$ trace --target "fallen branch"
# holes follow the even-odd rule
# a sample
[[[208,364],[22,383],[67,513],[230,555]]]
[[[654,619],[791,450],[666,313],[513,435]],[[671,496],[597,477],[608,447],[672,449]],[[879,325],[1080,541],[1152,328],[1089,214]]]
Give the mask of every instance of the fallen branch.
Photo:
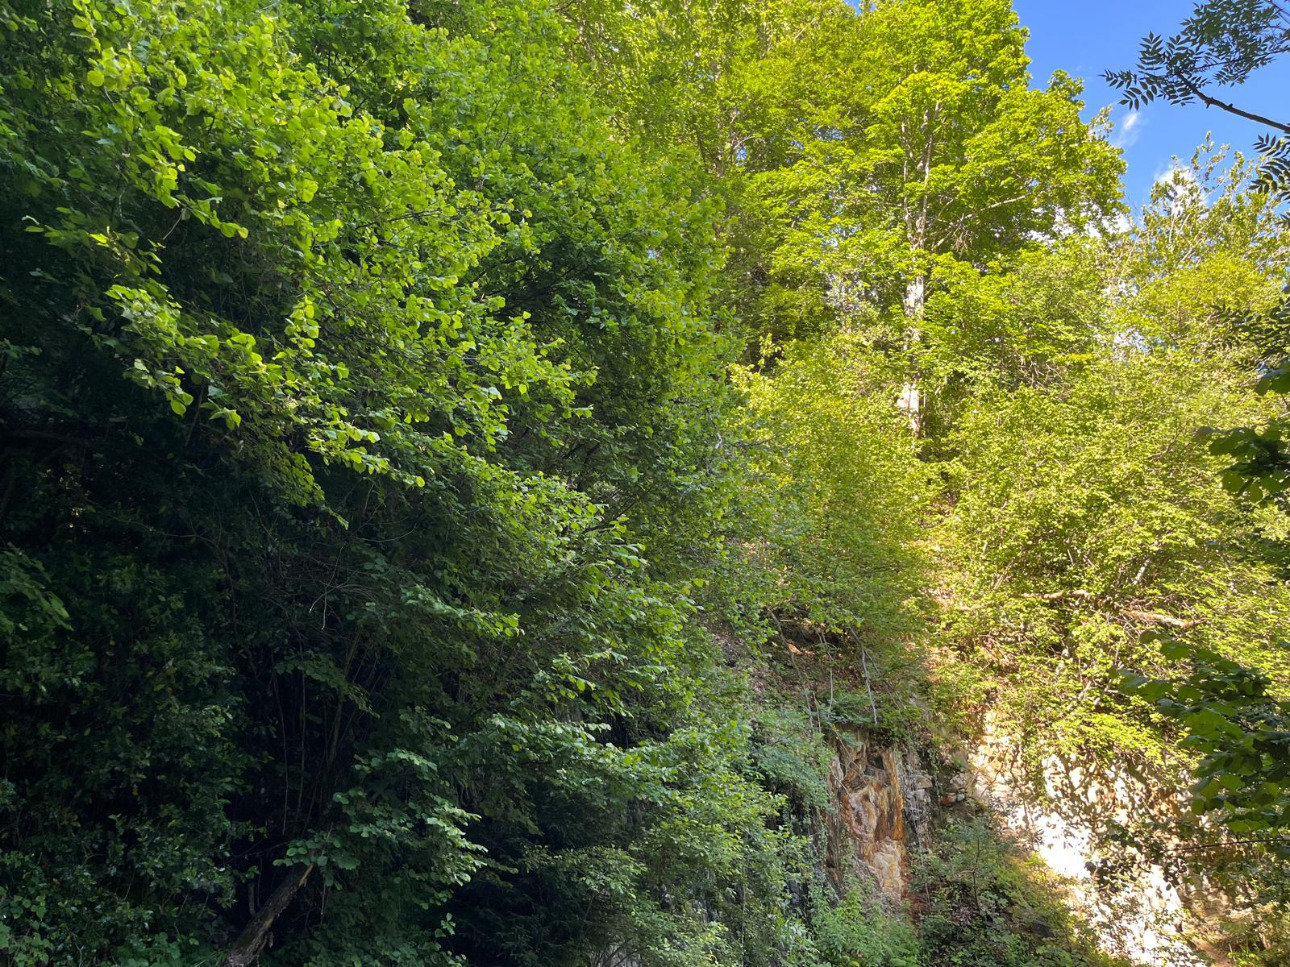
[[[1043,601],[1057,601],[1069,598],[1076,598],[1082,600],[1090,600],[1096,597],[1092,593],[1084,590],[1065,590],[1047,593],[1026,595],[1028,597]]]
[[[1136,621],[1156,624],[1180,631],[1190,630],[1203,623],[1201,619],[1186,619],[1158,612],[1135,609],[1130,609],[1120,612],[1121,617]],[[1078,589],[1026,595],[1030,598],[1047,602],[1055,602],[1070,598],[1082,600],[1093,600],[1097,597],[1090,592]]]
[[[312,862],[307,865],[301,864],[294,867],[275,889],[266,902],[245,927],[226,958],[224,967],[248,967],[257,960],[268,938],[270,929],[275,921],[286,909],[307,880],[315,867]]]
[[[1181,631],[1189,630],[1196,627],[1203,622],[1199,619],[1185,619],[1161,613],[1139,610],[1127,610],[1122,613],[1123,617],[1139,621],[1157,624]]]

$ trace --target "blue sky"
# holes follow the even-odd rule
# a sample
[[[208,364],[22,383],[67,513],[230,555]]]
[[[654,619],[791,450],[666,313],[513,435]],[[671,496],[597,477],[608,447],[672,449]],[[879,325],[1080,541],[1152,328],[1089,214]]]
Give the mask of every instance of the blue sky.
[[[1103,70],[1133,68],[1139,39],[1149,32],[1170,35],[1195,6],[1189,0],[1013,0],[1021,23],[1031,31],[1027,49],[1036,86],[1043,86],[1053,71],[1060,69],[1085,80],[1086,118],[1090,120],[1100,107],[1115,105],[1114,118],[1119,129],[1113,139],[1123,148],[1128,167],[1126,178],[1126,201],[1134,205],[1145,201],[1154,180],[1170,168],[1174,154],[1186,161],[1209,131],[1217,143],[1228,143],[1252,155],[1254,141],[1264,130],[1258,125],[1199,104],[1180,107],[1157,102],[1136,113],[1118,103],[1118,94],[1099,77]],[[1241,87],[1220,89],[1242,108],[1276,118],[1290,114],[1290,57],[1255,74]]]

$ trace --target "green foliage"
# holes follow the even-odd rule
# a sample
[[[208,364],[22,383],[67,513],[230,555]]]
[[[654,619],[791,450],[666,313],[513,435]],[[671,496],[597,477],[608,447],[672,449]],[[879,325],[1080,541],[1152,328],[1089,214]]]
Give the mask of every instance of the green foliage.
[[[1206,845],[1219,870],[1231,873],[1246,902],[1285,898],[1286,881],[1274,868],[1282,865],[1286,847],[1281,833],[1287,814],[1284,750],[1279,747],[1286,723],[1284,659],[1259,643],[1284,637],[1279,623],[1267,621],[1246,630],[1251,639],[1243,649],[1216,648],[1201,635],[1162,644],[1164,656],[1182,664],[1188,676],[1130,673],[1123,679],[1124,692],[1146,703],[1185,734],[1180,746],[1199,757],[1193,766],[1192,810],[1202,821],[1180,824],[1205,838],[1216,825],[1231,835]],[[1282,240],[1271,230],[1250,236],[1251,219],[1266,226],[1272,203],[1284,201],[1290,188],[1290,124],[1251,113],[1214,95],[1213,87],[1240,85],[1255,71],[1290,52],[1290,21],[1283,6],[1258,0],[1204,0],[1171,38],[1149,35],[1142,43],[1137,69],[1106,73],[1107,80],[1125,92],[1124,102],[1138,106],[1159,98],[1180,105],[1201,102],[1268,126],[1277,133],[1259,138],[1260,157],[1255,186],[1266,195],[1255,203],[1226,192],[1219,203],[1205,210],[1205,219],[1237,226],[1249,249],[1266,255],[1260,267],[1284,286],[1285,258],[1265,260]],[[1221,478],[1223,488],[1260,508],[1240,536],[1262,541],[1264,555],[1284,569],[1286,460],[1283,450],[1284,406],[1279,404],[1257,422],[1223,430],[1204,429],[1211,453],[1230,461]],[[1248,367],[1258,370],[1257,393],[1283,394],[1289,387],[1279,361],[1285,350],[1285,318],[1288,307],[1283,287],[1280,300],[1229,303],[1213,300],[1234,321]],[[1279,950],[1285,925],[1270,921],[1249,943],[1234,941],[1242,962],[1263,962],[1263,954]]]
[[[1287,259],[1269,201],[1250,198],[1241,165],[1212,193],[1213,155],[1165,185],[1129,232],[1111,232],[1121,161],[1096,128],[1080,122],[1080,84],[1063,75],[1031,88],[1021,28],[1007,0],[891,0],[856,10],[838,0],[648,2],[251,0],[0,3],[0,758],[0,958],[5,964],[564,965],[626,961],[657,967],[1093,963],[1063,920],[1061,944],[1013,928],[1030,916],[1057,922],[1016,857],[953,832],[921,882],[928,909],[919,930],[856,883],[832,898],[820,872],[834,745],[860,729],[901,741],[925,733],[924,669],[934,601],[952,605],[937,640],[968,660],[938,674],[943,694],[1001,700],[1065,746],[1156,755],[1158,711],[1110,693],[1118,664],[1162,678],[1174,660],[1139,632],[1187,622],[1213,654],[1235,727],[1189,712],[1215,775],[1253,777],[1276,749],[1282,656],[1248,643],[1285,622],[1275,482],[1260,470],[1257,508],[1222,489],[1194,430],[1267,418],[1238,375],[1273,354],[1242,342],[1251,320],[1273,312]],[[1228,436],[1235,491],[1254,473],[1253,437]],[[1219,784],[1248,813],[1269,790]],[[897,408],[912,392],[932,419]]]
[[[914,544],[920,534],[919,521],[930,499],[931,483],[926,468],[916,458],[909,429],[885,398],[884,388],[891,383],[855,336],[844,335],[789,347],[771,374],[743,368],[735,373],[736,385],[746,393],[748,463],[758,485],[748,501],[753,519],[744,532],[766,535],[748,550],[754,567],[762,576],[762,590],[753,600],[782,614],[802,616],[829,629],[854,628],[866,641],[890,648],[916,627],[922,566]]]
[[[885,908],[881,899],[872,895],[871,888],[859,881],[852,881],[836,904],[830,905],[818,893],[813,900],[818,912],[813,923],[815,941],[823,967],[920,967],[919,949],[916,934],[905,918]]]
[[[1192,803],[1197,814],[1218,812],[1217,819],[1235,834],[1278,830],[1290,824],[1290,762],[1286,754],[1290,708],[1271,693],[1272,684],[1266,676],[1205,649],[1196,649],[1174,640],[1164,645],[1165,656],[1194,663],[1190,681],[1168,682],[1133,676],[1125,681],[1126,692],[1151,702],[1160,713],[1184,725],[1188,734],[1182,745],[1201,754],[1201,760],[1194,769],[1197,780]]]
[[[1093,223],[1116,207],[1120,164],[1114,150],[1079,121],[1079,85],[1064,75],[1055,76],[1046,91],[1029,87],[1023,36],[1009,2],[937,3],[903,0],[878,4],[864,17],[809,24],[795,44],[774,50],[752,82],[750,97],[791,117],[785,157],[754,176],[748,204],[758,206],[773,240],[766,271],[771,282],[816,276],[815,331],[831,328],[829,314],[864,315],[863,308],[919,316],[927,296],[972,275],[972,268],[1011,254],[1068,226]],[[888,318],[877,330],[889,348],[908,349],[929,336],[914,323]]]
[[[1061,905],[1061,882],[1036,859],[1030,858],[1004,839],[982,818],[947,825],[935,852],[924,857],[915,875],[915,893],[924,909],[919,921],[923,963],[964,967],[1113,967],[1123,963],[1098,952],[1091,930]]]
[[[770,827],[778,801],[757,784],[731,694],[707,682],[713,663],[686,592],[713,554],[728,482],[716,440],[725,407],[723,351],[708,318],[712,210],[690,194],[687,169],[617,141],[564,53],[565,22],[537,1],[414,12],[398,3],[53,5],[40,20],[7,9],[1,164],[19,189],[5,192],[3,454],[4,753],[3,894],[6,956],[25,962],[161,961],[236,952],[284,963],[446,963],[456,956],[554,964],[627,943],[643,957],[696,963],[701,948],[728,960],[778,923],[788,842]],[[280,886],[289,892],[277,920],[238,939],[250,916]],[[492,918],[523,909],[534,929],[494,930]],[[742,903],[720,885],[738,874]]]
[[[973,641],[1018,688],[1015,709],[1054,728],[1063,741],[1077,742],[1092,727],[1119,663],[1151,657],[1139,633],[1159,626],[1194,627],[1217,645],[1254,656],[1246,636],[1265,632],[1259,602],[1281,601],[1276,568],[1258,561],[1258,547],[1233,543],[1232,529],[1243,526],[1241,510],[1216,480],[1216,464],[1192,438],[1204,421],[1233,404],[1210,368],[1166,353],[1122,360],[1095,367],[1056,392],[1026,389],[987,399],[964,416],[959,438],[963,453],[956,467],[957,498],[948,533],[970,583],[956,594],[974,605],[956,618],[957,634]]]
[[[964,405],[950,443],[959,454],[952,466],[953,507],[939,538],[959,565],[955,600],[972,603],[954,613],[949,627],[1009,685],[1004,707],[1032,725],[1042,723],[1062,748],[1153,756],[1158,744],[1134,722],[1115,723],[1116,666],[1136,663],[1163,669],[1162,659],[1141,633],[1160,628],[1191,629],[1212,647],[1273,672],[1285,663],[1258,643],[1281,632],[1279,564],[1251,529],[1269,525],[1227,494],[1197,433],[1212,422],[1241,421],[1269,411],[1248,389],[1244,372],[1251,358],[1233,319],[1274,303],[1285,250],[1272,231],[1268,205],[1246,200],[1240,163],[1209,204],[1204,200],[1216,168],[1204,169],[1161,189],[1126,236],[1104,240],[1116,262],[1089,262],[1102,277],[1066,272],[1042,276],[1056,291],[1000,306],[1004,318],[1023,315],[1036,300],[1058,301],[1076,285],[1068,304],[1087,307],[1077,330],[1089,333],[1081,353],[1048,357],[1043,370],[1018,385],[987,388]]]
[[[986,395],[990,390],[1049,385],[1093,359],[1106,332],[1107,299],[1105,285],[1110,254],[1100,241],[1075,235],[1047,247],[1028,249],[1011,258],[992,262],[983,272],[975,269],[955,276],[953,287],[934,291],[927,304],[923,325],[932,346],[920,356],[930,386],[942,401],[942,422],[949,424],[970,395]]]

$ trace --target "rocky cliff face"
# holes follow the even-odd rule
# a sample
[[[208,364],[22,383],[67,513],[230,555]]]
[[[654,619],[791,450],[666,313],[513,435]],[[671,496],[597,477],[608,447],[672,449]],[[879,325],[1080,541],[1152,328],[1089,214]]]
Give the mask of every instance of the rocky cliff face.
[[[1112,888],[1096,882],[1090,869],[1104,857],[1097,833],[1110,821],[1124,822],[1135,816],[1164,815],[1179,806],[1175,791],[1126,766],[1099,765],[1051,754],[1037,766],[1023,764],[1022,743],[998,730],[990,720],[971,756],[970,795],[979,807],[991,810],[1008,830],[1066,882],[1072,906],[1093,926],[1103,951],[1143,965],[1167,964],[1171,967],[1195,967],[1228,961],[1210,949],[1205,957],[1197,952],[1210,915],[1223,906],[1219,897],[1199,882],[1176,887],[1158,866],[1138,870]]]
[[[856,879],[871,881],[897,917],[907,898],[917,912],[920,898],[911,896],[911,869],[922,850],[934,853],[945,844],[933,842],[933,811],[942,817],[989,813],[1010,839],[1039,858],[1058,877],[1049,884],[1062,895],[1051,899],[1069,905],[1105,953],[1148,967],[1199,967],[1231,963],[1202,939],[1214,924],[1205,922],[1224,911],[1212,909],[1217,897],[1200,882],[1177,888],[1158,867],[1140,870],[1110,890],[1095,880],[1089,868],[1103,857],[1097,834],[1107,821],[1164,810],[1174,793],[1125,768],[1110,772],[1052,756],[1037,764],[1024,762],[1023,745],[989,722],[975,746],[957,749],[961,771],[937,767],[937,780],[917,752],[859,731],[838,740],[828,774],[832,806],[817,818],[824,871],[841,896]],[[624,946],[610,946],[591,959],[592,967],[638,967],[640,961]],[[1023,931],[1053,930],[1045,922],[1013,925]]]
[[[871,879],[889,900],[899,901],[908,895],[911,859],[918,850],[932,848],[929,825],[933,808],[989,811],[1019,844],[1035,853],[1065,883],[1070,904],[1095,933],[1104,952],[1141,964],[1199,967],[1207,963],[1225,964],[1224,958],[1198,940],[1213,902],[1200,883],[1179,890],[1156,868],[1141,870],[1110,892],[1095,881],[1089,869],[1101,858],[1096,832],[1107,821],[1164,808],[1159,800],[1170,792],[1153,787],[1147,778],[1122,770],[1113,776],[1054,756],[1042,762],[1042,778],[1023,768],[1020,744],[989,727],[976,747],[964,752],[970,767],[955,775],[945,776],[935,793],[933,779],[913,752],[860,733],[844,737],[831,764],[829,781],[834,807],[824,818],[827,836],[826,871],[839,889],[853,878]]]
[[[828,871],[839,887],[851,876],[872,876],[886,896],[899,900],[908,889],[909,852],[926,841],[926,824],[930,813],[932,779],[919,768],[915,755],[897,746],[880,743],[864,735],[847,736],[831,765],[830,784],[836,807],[828,817]]]

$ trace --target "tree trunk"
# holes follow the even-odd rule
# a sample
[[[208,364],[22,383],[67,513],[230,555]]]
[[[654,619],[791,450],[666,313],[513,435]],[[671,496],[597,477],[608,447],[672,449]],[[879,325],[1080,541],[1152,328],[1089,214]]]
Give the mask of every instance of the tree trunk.
[[[906,339],[906,350],[912,350],[921,340],[921,323],[926,297],[926,277],[919,273],[908,282],[903,304],[904,313],[909,327]],[[924,416],[922,404],[922,393],[916,376],[911,375],[902,386],[897,406],[907,416],[911,429],[916,437],[921,436]]]
[[[307,880],[314,868],[314,863],[296,865],[279,884],[266,902],[245,927],[224,962],[224,967],[248,967],[257,960],[268,938],[270,929],[275,921],[286,909]]]
[[[941,106],[938,102],[931,110],[923,113],[920,129],[922,140],[917,157],[912,159],[909,148],[905,152],[904,178],[908,182],[912,160],[923,186],[915,206],[905,202],[903,211],[907,239],[913,261],[914,273],[907,283],[902,306],[908,327],[905,342],[905,351],[910,354],[921,342],[921,327],[926,299],[927,277],[921,258],[927,252],[930,221],[929,195],[927,191],[936,148],[935,125]],[[901,390],[898,406],[906,415],[916,440],[922,435],[925,418],[924,399],[915,368],[911,361],[909,375]]]

